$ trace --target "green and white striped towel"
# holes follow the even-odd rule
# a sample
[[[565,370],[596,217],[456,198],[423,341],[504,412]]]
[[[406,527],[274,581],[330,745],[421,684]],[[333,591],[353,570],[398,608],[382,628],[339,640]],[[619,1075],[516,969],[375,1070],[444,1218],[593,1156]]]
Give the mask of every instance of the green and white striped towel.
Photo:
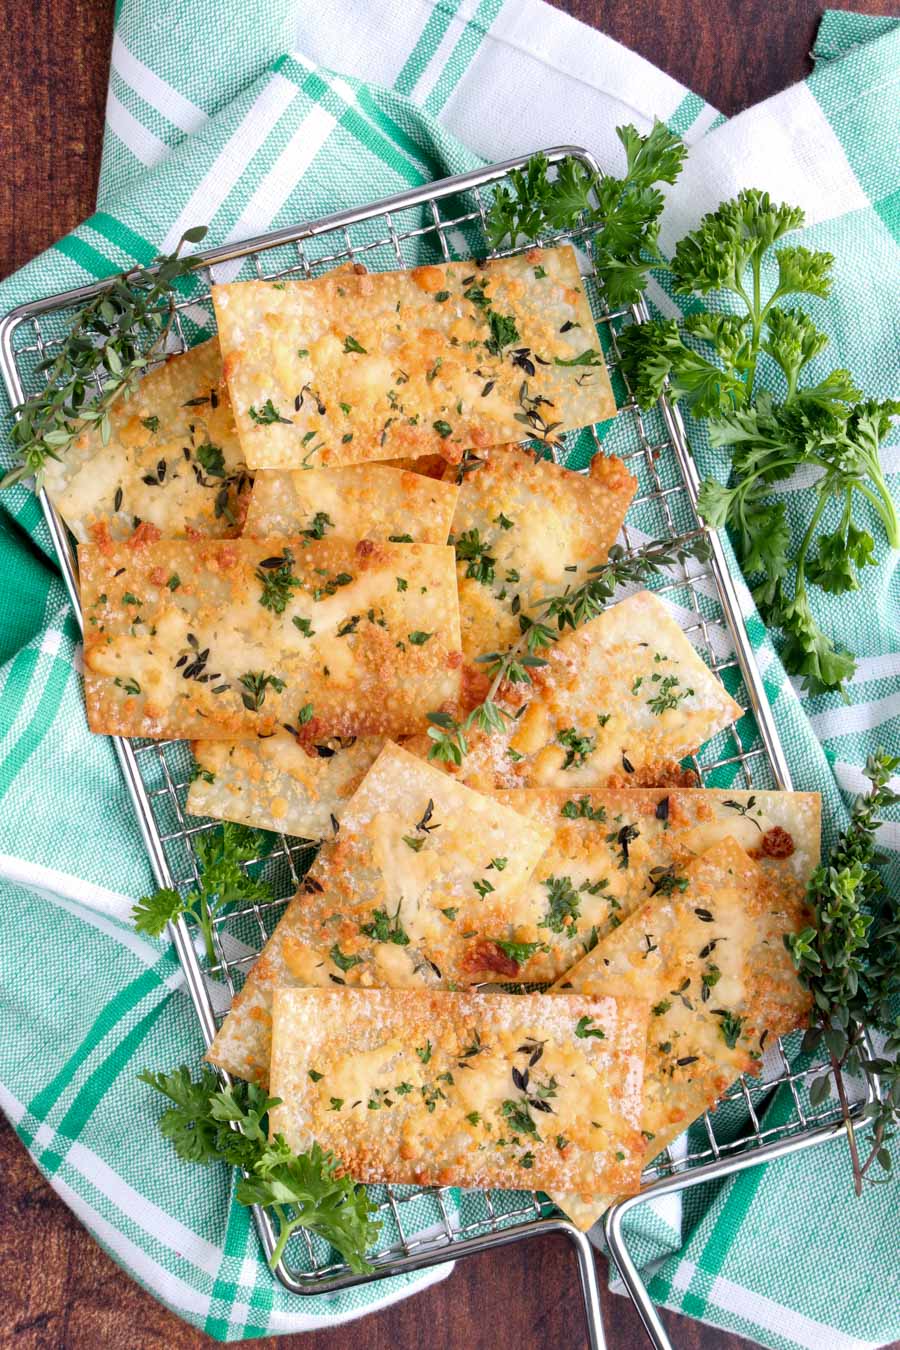
[[[669,244],[704,211],[743,185],[761,186],[807,210],[804,243],[830,249],[839,260],[834,295],[810,306],[835,340],[828,359],[851,368],[872,396],[897,395],[900,371],[897,297],[900,280],[900,24],[827,12],[817,39],[815,71],[806,82],[729,121],[649,63],[536,0],[324,0],[311,10],[295,0],[118,0],[98,212],[0,287],[0,309],[103,275],[172,245],[185,225],[209,222],[211,243],[237,239],[378,197],[492,160],[559,142],[585,143],[611,170],[621,165],[614,125],[632,120],[644,131],[658,115],[693,147],[683,180],[673,194],[663,243]],[[0,800],[0,918],[4,955],[0,991],[6,1033],[0,1042],[0,1102],[45,1175],[114,1258],[175,1311],[222,1340],[325,1325],[383,1305],[442,1275],[438,1271],[299,1302],[275,1284],[262,1262],[247,1212],[231,1201],[228,1175],[179,1165],[154,1131],[157,1104],[134,1076],[143,1067],[198,1061],[201,1042],[172,952],[132,933],[127,912],[152,881],[111,746],[86,732],[80,683],[78,635],[35,502],[21,487],[5,495],[0,514]],[[851,1350],[900,1337],[896,1192],[880,1187],[853,1201],[843,1146],[835,1143],[735,1177],[712,1194],[689,1192],[684,1207],[640,1207],[633,1247],[652,1273],[651,1293],[667,1305],[781,1349]],[[741,583],[741,600],[798,787],[823,791],[831,831],[839,829],[868,751],[878,744],[900,752],[900,573],[880,542],[881,561],[857,594],[819,600],[819,617],[861,657],[847,707],[835,696],[805,699],[788,679]],[[807,509],[800,475],[782,487],[794,527]],[[895,434],[883,454],[899,496],[900,442]],[[693,425],[694,446],[705,470],[721,466]],[[650,299],[665,314],[677,312],[673,296],[654,284]],[[900,824],[884,830],[885,846],[900,849]]]

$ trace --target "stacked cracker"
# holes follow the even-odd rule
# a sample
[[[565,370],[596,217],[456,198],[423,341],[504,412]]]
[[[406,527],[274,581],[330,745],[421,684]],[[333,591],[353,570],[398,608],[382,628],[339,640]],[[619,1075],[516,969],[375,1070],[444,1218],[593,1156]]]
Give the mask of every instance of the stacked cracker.
[[[584,580],[613,544],[636,486],[621,461],[598,455],[584,476],[503,443],[524,433],[551,442],[560,431],[610,417],[615,409],[573,250],[561,247],[477,266],[455,263],[378,276],[343,268],[312,283],[239,283],[213,289],[221,337],[165,363],[115,412],[108,446],[87,432],[48,487],[79,540],[88,714],[94,731],[191,739],[198,765],[189,810],[323,841],[314,865],[259,958],[208,1054],[223,1069],[267,1083],[281,1100],[272,1122],[298,1150],[318,1138],[357,1179],[545,1188],[584,1226],[614,1197],[635,1192],[643,1164],[716,1099],[739,1072],[758,1072],[764,1042],[801,1023],[807,1006],[780,938],[803,924],[805,883],[818,859],[818,799],[812,795],[695,790],[678,763],[741,713],[656,596],[638,592],[555,643],[530,687],[499,691],[513,715],[502,733],[475,733],[460,771],[428,762],[427,714],[462,715],[485,695],[482,655],[507,650],[542,597]],[[511,982],[543,985],[550,993],[502,993]]]

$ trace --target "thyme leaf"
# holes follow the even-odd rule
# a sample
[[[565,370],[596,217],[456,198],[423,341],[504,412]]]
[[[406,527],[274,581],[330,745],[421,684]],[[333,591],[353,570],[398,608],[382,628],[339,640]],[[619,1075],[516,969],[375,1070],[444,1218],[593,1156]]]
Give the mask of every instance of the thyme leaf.
[[[206,226],[186,230],[173,253],[159,256],[150,267],[134,267],[111,278],[101,291],[76,313],[56,353],[37,367],[44,378],[42,388],[15,409],[16,419],[9,433],[13,450],[19,461],[0,481],[0,491],[34,474],[36,490],[41,490],[47,459],[60,459],[85,428],[96,427],[105,445],[111,435],[110,410],[119,399],[131,395],[149,364],[163,352],[175,318],[174,282],[195,268],[196,259],[180,256],[185,243],[199,243],[206,235]],[[152,432],[158,428],[158,419],[149,417],[145,423]]]

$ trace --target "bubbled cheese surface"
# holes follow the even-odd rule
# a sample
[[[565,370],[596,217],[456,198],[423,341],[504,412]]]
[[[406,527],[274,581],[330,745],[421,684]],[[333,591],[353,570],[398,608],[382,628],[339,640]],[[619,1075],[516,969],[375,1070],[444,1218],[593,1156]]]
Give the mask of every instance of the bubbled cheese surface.
[[[642,1148],[639,1119],[646,1004],[635,999],[448,994],[423,991],[280,989],[275,994],[271,1090],[283,1103],[272,1111],[271,1127],[300,1152],[315,1140],[333,1151],[352,1176],[361,1180],[526,1188],[566,1185],[589,1191],[613,1184],[627,1194],[637,1188]]]
[[[310,281],[249,281],[214,287],[212,293],[237,428],[247,462],[253,469],[318,467],[437,454],[456,464],[468,447],[484,448],[532,436],[551,441],[562,431],[604,420],[616,412],[595,326],[572,247],[562,246],[484,263],[452,263],[371,274],[330,273]]]
[[[456,704],[461,679],[453,550],[443,546],[314,540],[294,536],[212,542],[159,540],[145,536],[120,544],[79,546],[82,607],[85,615],[85,684],[89,721],[94,731],[149,737],[231,739],[267,734],[285,724],[314,742],[322,735],[397,734],[418,729],[427,711]],[[406,589],[398,588],[397,576],[409,579]]]
[[[810,917],[802,893],[789,894],[734,841],[726,837],[684,868],[686,885],[648,900],[553,986],[560,992],[639,994],[650,1002],[642,1120],[648,1162],[716,1101],[740,1072],[758,1074],[765,1042],[806,1023],[811,998],[800,985],[782,936],[801,930]],[[610,1201],[557,1195],[556,1201],[585,1228],[592,1224]]]

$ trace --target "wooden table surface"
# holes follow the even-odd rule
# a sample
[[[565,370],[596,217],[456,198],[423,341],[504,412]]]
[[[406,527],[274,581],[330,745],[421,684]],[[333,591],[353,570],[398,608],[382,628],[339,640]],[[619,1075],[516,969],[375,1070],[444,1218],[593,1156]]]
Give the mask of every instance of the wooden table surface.
[[[0,134],[5,172],[0,177],[0,277],[20,266],[92,212],[99,164],[112,26],[113,0],[7,0],[0,63]],[[148,1350],[196,1350],[212,1343],[162,1308],[107,1258],[39,1175],[5,1121],[0,1128],[0,1346],[24,1350]],[[450,1278],[404,1303],[339,1330],[253,1342],[254,1346],[298,1350],[409,1350],[425,1342],[431,1350],[532,1350],[544,1346],[577,1347],[585,1343],[573,1256],[563,1239],[547,1238],[459,1262]],[[725,112],[731,114],[804,77],[822,4],[811,0],[651,0],[553,0],[561,8],[637,50]],[[663,1316],[678,1350],[744,1350],[749,1342],[667,1313]],[[635,1311],[625,1299],[603,1293],[610,1350],[642,1350],[647,1343]],[[865,0],[842,7],[886,14],[896,7],[895,0]]]

